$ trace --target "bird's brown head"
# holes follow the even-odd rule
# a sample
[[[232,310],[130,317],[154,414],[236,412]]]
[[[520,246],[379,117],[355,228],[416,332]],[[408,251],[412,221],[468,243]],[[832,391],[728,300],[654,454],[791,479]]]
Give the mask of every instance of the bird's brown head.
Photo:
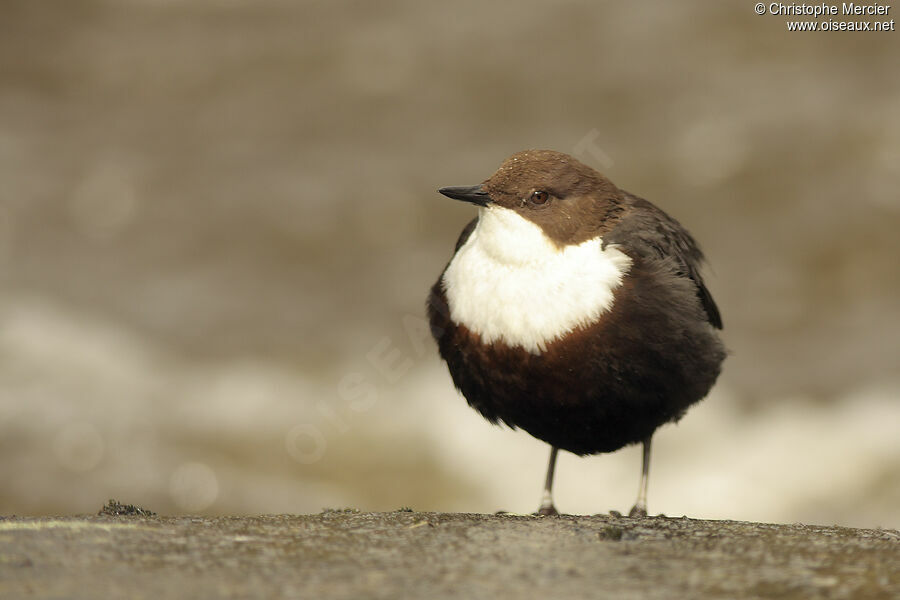
[[[614,225],[622,210],[622,195],[619,189],[601,174],[567,154],[549,150],[526,150],[512,155],[504,161],[496,172],[481,184],[474,186],[441,188],[440,192],[449,197],[474,203],[489,209],[495,207],[511,210],[540,227],[548,238],[561,246],[576,244],[602,235]]]

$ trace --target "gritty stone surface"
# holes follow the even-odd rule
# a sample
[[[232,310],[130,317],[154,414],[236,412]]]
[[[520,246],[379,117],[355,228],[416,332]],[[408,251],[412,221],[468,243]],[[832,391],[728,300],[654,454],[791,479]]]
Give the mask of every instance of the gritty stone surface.
[[[316,515],[237,517],[161,517],[138,513],[56,518],[0,517],[0,598],[266,598],[289,597],[342,598],[665,598],[900,598],[900,533],[894,531],[654,517],[639,519],[610,515],[542,517],[510,515],[422,513],[405,510],[389,513],[362,513],[351,510],[330,510]]]

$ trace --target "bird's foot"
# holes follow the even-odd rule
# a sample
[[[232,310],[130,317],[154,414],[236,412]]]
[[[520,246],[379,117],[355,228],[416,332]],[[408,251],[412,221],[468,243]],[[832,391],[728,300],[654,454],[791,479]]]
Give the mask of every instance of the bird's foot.
[[[631,518],[643,518],[647,517],[647,509],[645,505],[639,504],[635,504],[629,512],[628,516]]]
[[[541,516],[557,516],[560,514],[553,504],[548,505],[542,505],[534,515]]]

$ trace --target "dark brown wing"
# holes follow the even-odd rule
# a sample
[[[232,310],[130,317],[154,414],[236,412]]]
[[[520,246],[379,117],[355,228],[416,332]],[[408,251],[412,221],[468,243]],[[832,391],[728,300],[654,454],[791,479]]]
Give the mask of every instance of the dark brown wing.
[[[698,296],[710,322],[715,328],[721,329],[723,324],[720,313],[700,274],[700,268],[704,260],[704,256],[697,243],[684,227],[674,219],[648,201],[623,191],[629,207],[611,232],[604,236],[604,244],[616,244],[646,259],[673,259],[679,270],[679,275],[690,278],[696,286]]]

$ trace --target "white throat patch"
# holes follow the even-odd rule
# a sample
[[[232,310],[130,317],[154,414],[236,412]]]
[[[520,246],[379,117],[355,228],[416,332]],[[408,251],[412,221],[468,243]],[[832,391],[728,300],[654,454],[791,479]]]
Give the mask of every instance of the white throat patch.
[[[446,292],[452,320],[479,335],[484,343],[499,341],[537,355],[546,350],[548,344],[577,328],[595,323],[613,304],[613,289],[618,287],[631,264],[630,258],[613,245],[602,250],[602,241],[599,237],[573,246],[557,247],[538,226],[512,210],[494,206],[479,210],[479,220],[467,241],[456,254],[443,275],[443,285]]]

